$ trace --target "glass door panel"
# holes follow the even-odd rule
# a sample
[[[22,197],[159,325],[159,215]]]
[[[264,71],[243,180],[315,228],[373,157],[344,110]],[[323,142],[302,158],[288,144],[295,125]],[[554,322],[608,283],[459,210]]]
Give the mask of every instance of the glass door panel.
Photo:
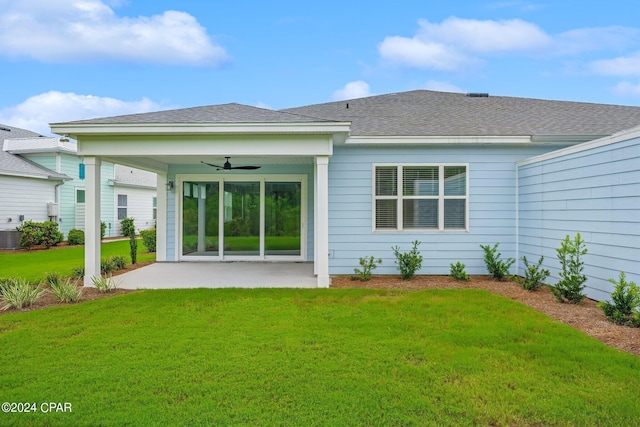
[[[193,256],[219,256],[219,184],[215,182],[183,182],[183,215],[182,255]]]
[[[265,182],[265,255],[301,255],[301,182]]]
[[[224,182],[224,256],[255,256],[260,255],[260,182]]]

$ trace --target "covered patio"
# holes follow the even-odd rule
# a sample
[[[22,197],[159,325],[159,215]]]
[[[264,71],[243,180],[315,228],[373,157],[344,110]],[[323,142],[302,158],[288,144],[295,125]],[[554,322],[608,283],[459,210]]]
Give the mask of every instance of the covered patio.
[[[115,280],[119,282],[119,287],[125,289],[168,289],[191,288],[317,288],[317,280],[314,274],[313,262],[217,262],[213,263],[197,262],[191,262],[169,263],[163,262],[153,264],[116,276]]]

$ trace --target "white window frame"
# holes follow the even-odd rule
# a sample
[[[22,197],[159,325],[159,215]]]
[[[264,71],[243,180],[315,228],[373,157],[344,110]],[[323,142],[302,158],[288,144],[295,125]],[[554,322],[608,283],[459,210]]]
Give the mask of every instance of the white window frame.
[[[373,163],[372,168],[372,231],[378,233],[400,232],[407,233],[444,233],[469,232],[469,163]],[[403,196],[403,171],[404,167],[438,167],[438,185],[439,187],[438,196]],[[414,200],[417,199],[423,200],[432,199],[438,199],[438,228],[411,228],[405,229],[403,222],[403,200]],[[466,187],[465,196],[444,196],[444,167],[465,167],[465,183]],[[376,167],[397,167],[397,173],[396,175],[397,183],[396,195],[388,196],[387,195],[381,196],[376,195]],[[445,229],[444,224],[445,220],[444,213],[445,200],[456,200],[465,200],[465,224],[464,228],[453,228]],[[397,200],[396,210],[397,218],[396,228],[376,228],[376,200]]]
[[[117,221],[121,221],[123,219],[128,217],[128,194],[117,194],[117,202],[116,215]],[[126,203],[123,205],[120,204],[120,196],[124,196],[126,199]],[[120,213],[120,209],[125,209],[125,214],[124,218],[120,218],[119,211]]]

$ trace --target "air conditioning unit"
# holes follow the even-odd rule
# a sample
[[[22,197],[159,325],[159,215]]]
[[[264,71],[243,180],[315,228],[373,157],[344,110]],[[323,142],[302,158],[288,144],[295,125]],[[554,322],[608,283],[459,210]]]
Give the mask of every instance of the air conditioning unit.
[[[58,217],[59,215],[59,203],[49,202],[47,204],[47,215],[50,217]]]

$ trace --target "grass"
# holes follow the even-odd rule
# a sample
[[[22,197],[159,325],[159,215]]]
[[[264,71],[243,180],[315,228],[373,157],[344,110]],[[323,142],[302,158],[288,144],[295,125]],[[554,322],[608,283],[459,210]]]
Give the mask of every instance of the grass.
[[[57,272],[64,276],[70,276],[73,268],[84,265],[84,246],[74,246],[61,248],[28,252],[24,251],[8,252],[0,252],[0,277],[21,277],[33,282],[43,281],[47,272]],[[125,255],[130,262],[129,253],[129,240],[101,243],[101,255],[102,259],[115,255]],[[155,253],[146,253],[140,238],[137,246],[138,262],[150,261],[155,259]]]
[[[446,290],[402,291],[358,289],[277,290],[199,289],[143,291],[80,304],[30,312],[7,314],[0,317],[0,344],[11,351],[0,352],[0,393],[4,402],[70,402],[72,413],[1,414],[2,424],[53,425],[518,425],[638,425],[640,421],[640,359],[608,347],[519,303],[480,290]]]

